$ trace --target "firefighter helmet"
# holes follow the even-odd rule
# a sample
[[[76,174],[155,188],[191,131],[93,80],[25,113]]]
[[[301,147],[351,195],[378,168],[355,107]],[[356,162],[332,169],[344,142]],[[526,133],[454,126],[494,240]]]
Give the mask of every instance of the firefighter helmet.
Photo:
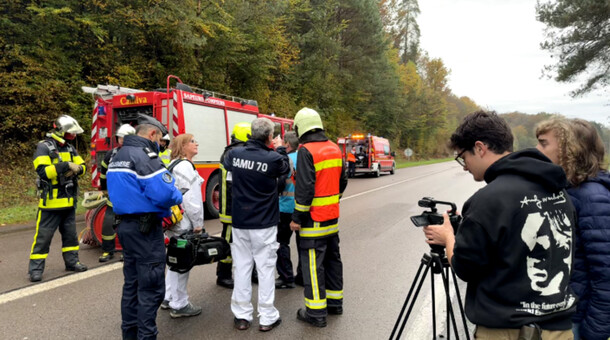
[[[236,139],[243,142],[246,142],[249,138],[251,134],[251,123],[247,122],[240,122],[235,125],[232,133],[235,138]]]
[[[54,127],[59,135],[67,139],[74,139],[75,135],[80,134],[84,132],[76,120],[70,116],[66,115],[62,115],[58,117],[54,123]]]
[[[295,131],[299,137],[303,136],[305,133],[311,131],[315,129],[323,129],[323,124],[320,116],[315,110],[305,107],[300,110],[296,114],[294,119]]]
[[[120,126],[115,135],[117,136],[115,137],[124,137],[127,135],[135,135],[135,128],[128,124],[124,124]]]
[[[169,134],[166,134],[160,139],[168,142],[170,141],[170,137]]]

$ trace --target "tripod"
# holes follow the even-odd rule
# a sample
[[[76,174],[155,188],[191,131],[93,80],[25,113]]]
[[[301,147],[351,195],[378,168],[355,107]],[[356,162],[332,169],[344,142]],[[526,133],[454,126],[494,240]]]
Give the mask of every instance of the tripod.
[[[458,332],[454,313],[450,297],[449,272],[451,272],[452,276],[461,316],[467,340],[470,340],[467,327],[464,310],[455,274],[451,268],[445,255],[444,248],[439,246],[431,246],[431,252],[423,255],[421,261],[419,268],[411,286],[395,324],[391,334],[390,339],[400,339],[405,326],[409,317],[427,274],[431,268],[430,275],[432,298],[432,311],[433,339],[437,339],[436,319],[435,292],[434,278],[435,274],[440,274],[443,282],[447,306],[446,320],[447,328],[447,340],[450,340],[451,334],[451,325],[453,325],[454,332],[457,340],[459,340]],[[412,295],[413,297],[403,320],[403,315]],[[420,275],[424,266],[425,269],[420,279]],[[416,285],[418,286],[413,295],[413,292]]]

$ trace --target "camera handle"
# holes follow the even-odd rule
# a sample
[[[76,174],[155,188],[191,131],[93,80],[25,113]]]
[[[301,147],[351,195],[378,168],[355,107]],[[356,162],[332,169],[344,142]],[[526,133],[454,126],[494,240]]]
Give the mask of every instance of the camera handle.
[[[459,336],[455,317],[450,297],[449,272],[451,272],[452,277],[459,307],[462,321],[467,340],[470,340],[462,300],[460,294],[456,276],[449,264],[444,252],[443,253],[432,251],[428,254],[424,254],[417,272],[390,336],[390,340],[400,338],[416,301],[427,274],[430,272],[430,276],[432,297],[432,309],[433,339],[437,339],[436,320],[435,290],[434,285],[434,274],[441,274],[446,298],[447,308],[446,317],[447,331],[447,335],[446,339],[450,340],[451,332],[451,325],[453,325],[454,333],[457,340],[459,340]],[[420,275],[425,266],[424,275]],[[408,304],[409,306],[405,316],[404,314]],[[416,285],[417,287],[414,293]]]

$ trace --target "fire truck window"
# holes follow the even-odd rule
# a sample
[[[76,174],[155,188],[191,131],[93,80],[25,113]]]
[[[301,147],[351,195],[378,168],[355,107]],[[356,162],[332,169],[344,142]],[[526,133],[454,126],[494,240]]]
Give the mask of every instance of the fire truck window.
[[[291,130],[291,127],[289,123],[284,123],[284,133],[285,133]]]
[[[279,134],[281,137],[281,123],[275,122],[274,125],[274,135],[273,133],[274,138],[278,136]]]
[[[389,145],[383,145],[384,155],[389,155],[390,153],[390,149]]]

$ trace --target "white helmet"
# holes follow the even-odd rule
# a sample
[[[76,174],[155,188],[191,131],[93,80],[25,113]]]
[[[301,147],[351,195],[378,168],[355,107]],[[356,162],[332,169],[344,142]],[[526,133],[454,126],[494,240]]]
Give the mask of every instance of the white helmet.
[[[168,142],[170,141],[170,137],[169,134],[165,134],[161,139],[162,140],[168,141]]]
[[[124,137],[127,135],[135,135],[136,131],[135,132],[135,128],[128,124],[124,124],[120,126],[115,135],[117,136],[115,137]]]
[[[62,135],[66,133],[74,135],[80,134],[84,132],[84,131],[80,126],[76,120],[70,116],[66,115],[62,115],[57,118],[54,124],[54,128],[56,129],[58,133]]]

